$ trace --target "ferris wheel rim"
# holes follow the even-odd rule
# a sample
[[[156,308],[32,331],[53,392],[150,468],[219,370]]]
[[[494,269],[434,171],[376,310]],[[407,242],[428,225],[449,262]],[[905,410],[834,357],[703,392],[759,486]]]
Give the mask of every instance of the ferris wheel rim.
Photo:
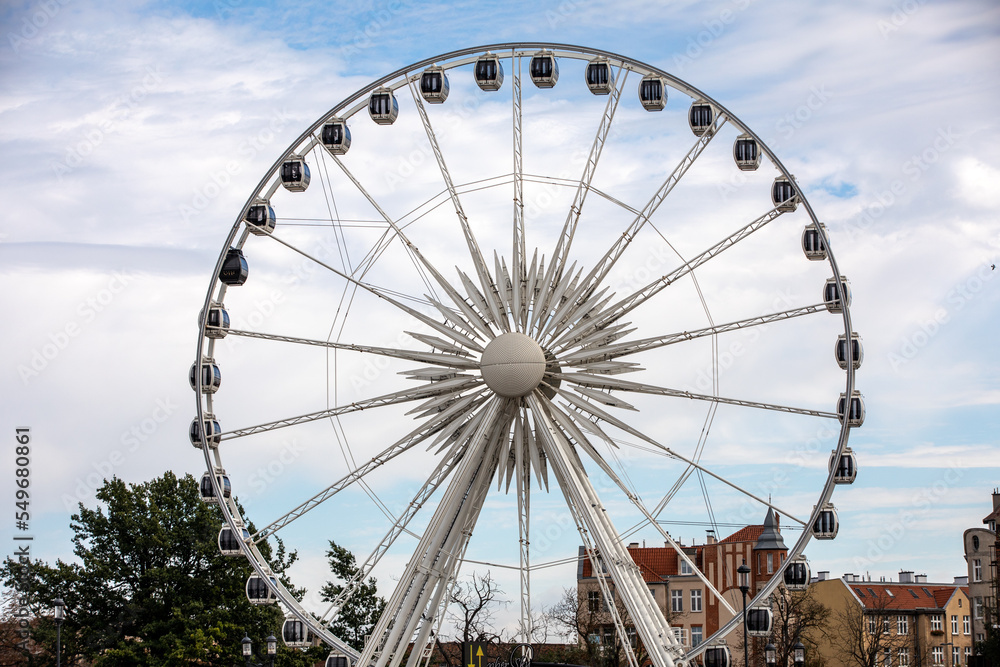
[[[468,55],[511,50],[510,58],[528,56],[531,49],[549,49],[557,57],[566,57],[581,60],[600,57],[629,66],[629,71],[662,76],[667,80],[669,86],[696,99],[705,100],[726,115],[726,120],[756,140],[761,150],[784,177],[791,179],[791,175],[771,149],[747,126],[712,97],[661,69],[612,52],[572,45],[543,42],[512,42],[465,48],[418,61],[380,78],[360,89],[324,114],[289,146],[268,170],[241,210],[218,259],[203,306],[206,313],[214,300],[223,302],[227,288],[218,278],[228,247],[242,248],[248,236],[243,220],[252,203],[270,188],[271,193],[279,186],[276,176],[282,163],[294,154],[306,154],[316,143],[315,132],[327,121],[375,89],[398,80],[398,89],[417,78],[426,66],[437,65],[447,70],[469,64]],[[775,572],[770,581],[749,604],[753,604],[767,597],[781,582],[781,575],[795,557],[801,555],[812,536],[807,528],[789,551],[786,559]],[[196,363],[213,355],[215,340],[206,337],[207,316],[199,325]],[[831,470],[817,504],[806,523],[811,526],[832,495],[834,487],[834,474]],[[223,469],[219,450],[209,447],[202,429],[202,447],[209,472]],[[243,551],[259,576],[269,577],[269,570],[261,565],[263,558],[254,545]],[[196,419],[202,424],[206,413],[202,404],[202,373],[196,373]],[[834,455],[840,455],[845,450],[851,428],[847,419],[843,419]],[[827,245],[828,261],[833,272],[833,279],[842,295],[844,288],[832,249]],[[820,224],[805,194],[798,189],[798,198],[813,224]],[[235,531],[240,524],[224,503],[220,503],[226,524]],[[849,364],[846,370],[846,396],[851,397],[854,391],[854,368]],[[842,312],[845,335],[852,335],[849,304],[845,302]],[[717,635],[734,626],[738,619],[734,617]],[[342,116],[346,121],[359,111],[361,106]],[[696,650],[685,654],[686,660],[702,653]],[[316,631],[309,618],[299,617]],[[208,343],[208,355],[204,354],[206,339]],[[283,599],[292,598],[286,590]],[[236,240],[241,228],[243,236]],[[216,486],[216,474],[211,479]],[[299,616],[294,607],[291,612]]]

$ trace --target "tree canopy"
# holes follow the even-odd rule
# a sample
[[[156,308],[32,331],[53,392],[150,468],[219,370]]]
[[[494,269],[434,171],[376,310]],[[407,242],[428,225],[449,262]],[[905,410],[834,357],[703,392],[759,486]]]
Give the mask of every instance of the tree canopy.
[[[245,559],[220,556],[216,541],[223,517],[218,507],[202,502],[197,481],[190,475],[180,478],[171,472],[146,483],[127,485],[118,478],[106,480],[95,496],[101,505],[92,510],[81,505],[72,518],[74,552],[80,562],[50,564],[37,560],[25,566],[8,559],[0,569],[0,577],[6,586],[26,596],[33,623],[31,634],[35,652],[23,656],[23,665],[55,665],[55,627],[50,617],[54,598],[63,598],[67,612],[62,629],[63,665],[73,665],[82,657],[97,667],[188,665],[192,663],[230,667],[240,661],[241,641],[246,634],[262,649],[266,635],[280,633],[283,614],[276,605],[251,605],[245,595],[245,583],[252,571]],[[259,545],[277,575],[292,590],[284,571],[296,560],[296,553],[287,554],[279,540],[273,552],[266,542]],[[278,666],[304,667],[325,656],[325,649],[316,648],[306,652],[286,650],[279,642]]]

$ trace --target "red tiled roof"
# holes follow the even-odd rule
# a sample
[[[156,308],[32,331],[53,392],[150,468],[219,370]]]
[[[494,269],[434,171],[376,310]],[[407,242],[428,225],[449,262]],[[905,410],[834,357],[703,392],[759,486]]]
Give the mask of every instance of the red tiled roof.
[[[678,575],[678,557],[673,548],[667,547],[640,548],[634,547],[628,547],[628,552],[642,573],[644,580],[648,583],[661,583],[665,577]],[[582,577],[589,578],[593,576],[592,566],[589,558],[585,557],[583,562]],[[697,555],[689,555],[693,561],[697,562]],[[699,552],[703,547],[696,547]]]
[[[760,537],[764,529],[764,525],[755,525],[753,526],[747,526],[720,541],[724,543],[747,542],[756,542]]]
[[[844,582],[860,600],[864,608],[872,608],[894,610],[943,609],[958,587],[954,586],[937,586],[929,587],[923,584],[874,582],[848,582]]]

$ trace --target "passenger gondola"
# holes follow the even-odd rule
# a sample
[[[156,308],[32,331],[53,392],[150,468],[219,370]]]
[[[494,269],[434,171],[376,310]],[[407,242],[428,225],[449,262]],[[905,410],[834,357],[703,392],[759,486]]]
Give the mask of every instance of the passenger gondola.
[[[321,141],[328,152],[332,155],[343,155],[347,153],[351,144],[351,134],[346,121],[336,118],[323,125],[321,132]]]
[[[504,74],[502,64],[498,56],[488,52],[477,59],[474,69],[474,76],[477,84],[483,91],[496,91],[500,89],[504,78]]]
[[[860,336],[856,333],[851,333],[850,340],[850,362],[855,370],[859,369],[863,361],[864,353],[862,342]],[[846,370],[848,367],[848,350],[847,335],[841,334],[838,339],[835,349],[835,355],[840,368]]]
[[[245,218],[250,232],[256,235],[261,236],[269,234],[275,229],[276,223],[276,218],[274,210],[266,199],[259,199],[249,207]]]
[[[419,84],[420,92],[423,99],[429,103],[436,104],[442,103],[447,99],[450,88],[448,77],[444,69],[439,66],[431,66],[422,73]]]
[[[840,291],[834,278],[827,279],[824,287],[823,296],[824,302],[828,311],[832,313],[838,313],[842,312],[845,306],[850,306],[852,298],[852,294],[849,282],[844,276],[839,276],[844,290],[844,298],[841,297]]]
[[[243,285],[246,281],[248,277],[248,264],[241,249],[231,247],[228,250],[219,274],[219,279],[225,284],[231,286],[236,286]]]
[[[826,242],[827,234],[825,225],[821,223],[812,223],[804,227],[802,235],[802,248],[805,255],[810,261],[819,261],[827,259],[827,253]]]
[[[302,156],[292,155],[282,163],[279,174],[282,185],[290,192],[303,192],[308,188],[310,181],[310,171],[308,165]]]
[[[848,446],[838,458],[836,454],[836,450],[832,451],[829,465],[832,472],[834,472],[834,484],[851,484],[855,481],[857,474],[857,459],[851,448]]]
[[[221,441],[221,429],[219,423],[213,414],[209,413],[204,413],[204,425],[200,424],[197,417],[193,420],[189,428],[189,435],[192,445],[197,448],[201,448],[202,444],[201,440],[202,426],[204,426],[206,441],[210,448],[214,448],[218,446]]]
[[[368,108],[370,117],[378,124],[383,125],[390,125],[398,118],[398,103],[391,89],[383,87],[374,91],[370,96]]]
[[[192,388],[197,390],[197,374],[200,365],[201,381],[201,389],[202,393],[207,394],[215,393],[221,385],[221,371],[212,358],[208,357],[203,357],[201,364],[193,363],[189,371],[189,382]]]
[[[798,198],[794,182],[794,176],[790,179],[783,176],[778,176],[773,183],[771,191],[773,205],[780,211],[785,212],[790,212],[795,211],[798,202]]]
[[[689,124],[692,131],[696,136],[700,137],[713,131],[716,115],[714,107],[710,104],[701,100],[697,100],[691,104],[688,116]]]
[[[756,140],[748,134],[742,134],[734,141],[733,151],[734,159],[739,169],[743,171],[754,171],[759,167],[761,159],[761,152]]]
[[[639,88],[639,96],[642,106],[648,111],[660,111],[664,109],[667,99],[666,81],[662,78],[654,75],[647,75],[640,81]]]
[[[589,62],[586,69],[586,82],[589,90],[596,95],[607,95],[614,89],[614,75],[611,66],[605,58],[599,57]]]

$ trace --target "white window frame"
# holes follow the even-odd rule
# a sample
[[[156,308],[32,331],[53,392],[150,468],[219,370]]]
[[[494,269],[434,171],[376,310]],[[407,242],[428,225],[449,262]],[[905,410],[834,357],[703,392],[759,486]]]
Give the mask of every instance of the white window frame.
[[[897,665],[900,667],[908,667],[909,663],[909,652],[908,648],[899,648],[897,652]]]
[[[704,642],[703,626],[699,625],[695,626],[693,625],[691,628],[691,635],[692,647],[695,647],[699,645]],[[695,644],[695,630],[697,630],[697,636],[698,642],[699,643]]]
[[[689,635],[689,631],[687,628],[679,627],[672,627],[671,630],[673,631],[674,637],[682,646],[688,647],[690,646]]]
[[[683,613],[683,590],[671,590],[671,611],[675,613]]]
[[[702,591],[699,589],[691,589],[690,594],[690,612],[702,612]]]
[[[897,618],[897,634],[902,635],[908,635],[908,616],[904,615],[898,615]]]
[[[959,634],[958,627],[958,616],[953,614],[951,617],[951,632],[953,636]]]
[[[943,630],[943,620],[941,614],[932,614],[930,618],[931,631],[939,631]]]
[[[956,646],[952,646],[952,667],[958,667],[961,663],[960,651],[960,647]]]
[[[602,611],[602,599],[601,592],[596,590],[592,590],[588,592],[587,604],[588,602],[588,611],[592,613]]]
[[[981,559],[973,559],[973,566],[972,570],[973,576],[973,582],[982,582],[982,570]]]
[[[963,615],[963,635],[971,635],[971,619],[969,615]]]
[[[874,635],[878,633],[878,617],[872,614],[867,617],[867,627],[869,635]]]
[[[692,575],[694,572],[688,561],[683,558],[679,554],[678,558],[680,562],[679,568],[681,576]]]
[[[932,663],[935,665],[944,665],[944,654],[943,647],[939,646],[932,647]]]

